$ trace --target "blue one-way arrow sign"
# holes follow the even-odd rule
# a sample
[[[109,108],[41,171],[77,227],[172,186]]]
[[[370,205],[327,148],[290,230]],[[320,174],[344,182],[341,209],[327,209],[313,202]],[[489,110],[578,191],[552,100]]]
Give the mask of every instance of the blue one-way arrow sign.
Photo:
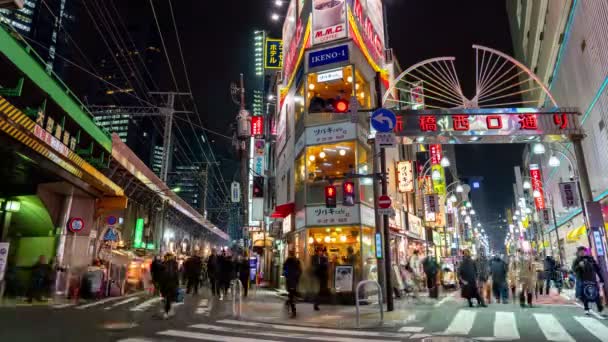
[[[373,112],[371,116],[371,126],[378,132],[382,132],[382,133],[394,131],[393,130],[396,124],[396,118],[395,114],[391,111],[384,108],[380,108]]]

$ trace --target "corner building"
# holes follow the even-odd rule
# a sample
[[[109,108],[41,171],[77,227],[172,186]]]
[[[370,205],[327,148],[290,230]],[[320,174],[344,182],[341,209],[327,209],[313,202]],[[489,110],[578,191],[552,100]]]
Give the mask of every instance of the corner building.
[[[351,298],[357,283],[365,279],[377,280],[377,265],[374,245],[376,229],[374,209],[373,182],[371,178],[346,178],[349,173],[372,175],[372,148],[367,141],[370,134],[369,112],[381,105],[381,99],[376,94],[386,91],[389,77],[385,61],[384,40],[384,28],[381,0],[360,0],[338,1],[316,0],[292,0],[289,5],[283,29],[283,68],[277,86],[278,105],[272,124],[276,137],[274,160],[277,204],[273,217],[283,217],[282,234],[284,246],[280,260],[284,260],[292,249],[301,261],[304,269],[300,287],[300,291],[311,296],[318,288],[311,265],[316,250],[320,249],[327,252],[329,263],[329,289],[339,297]],[[346,179],[355,183],[355,205],[343,206],[342,184]],[[327,208],[325,204],[325,187],[332,183],[337,189],[337,208]],[[336,100],[345,100],[358,106],[359,112],[356,117],[349,112],[336,113]]]

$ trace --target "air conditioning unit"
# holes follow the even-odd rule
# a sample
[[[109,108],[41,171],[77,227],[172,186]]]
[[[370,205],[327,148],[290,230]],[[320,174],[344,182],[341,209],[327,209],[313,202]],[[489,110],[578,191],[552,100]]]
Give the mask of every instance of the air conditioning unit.
[[[24,0],[0,0],[0,8],[9,9],[22,9],[24,5]]]

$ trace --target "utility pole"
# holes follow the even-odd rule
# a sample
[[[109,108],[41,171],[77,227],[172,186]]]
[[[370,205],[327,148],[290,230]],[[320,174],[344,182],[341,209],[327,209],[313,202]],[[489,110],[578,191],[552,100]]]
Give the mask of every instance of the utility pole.
[[[248,147],[251,136],[251,119],[249,114],[246,109],[245,100],[245,91],[243,74],[240,74],[240,85],[238,89],[240,110],[237,116],[237,128],[238,144],[237,149],[240,155],[241,171],[240,169],[241,189],[241,200],[242,216],[243,220],[241,229],[247,225],[249,221],[249,205],[248,201],[249,191],[249,160]]]

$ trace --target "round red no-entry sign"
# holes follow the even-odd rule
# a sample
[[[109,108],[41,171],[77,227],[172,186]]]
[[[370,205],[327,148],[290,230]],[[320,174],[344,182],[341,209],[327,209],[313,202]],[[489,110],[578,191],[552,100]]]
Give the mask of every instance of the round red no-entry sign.
[[[378,199],[378,204],[379,208],[385,209],[390,207],[392,202],[390,197],[386,195],[381,195]]]

